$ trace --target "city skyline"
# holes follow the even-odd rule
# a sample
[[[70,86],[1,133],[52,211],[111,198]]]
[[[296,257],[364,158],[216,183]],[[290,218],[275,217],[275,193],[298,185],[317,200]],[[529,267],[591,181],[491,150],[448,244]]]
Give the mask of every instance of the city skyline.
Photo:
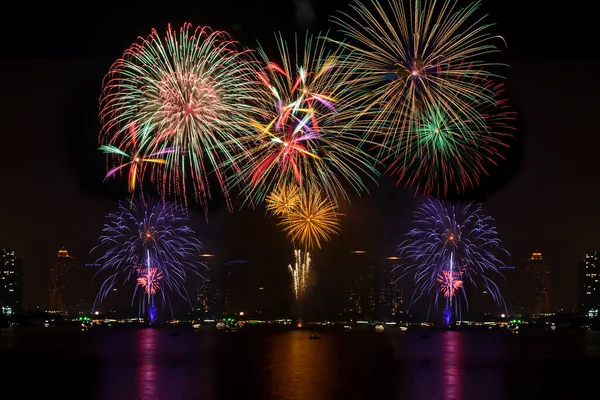
[[[4,213],[7,228],[0,236],[0,243],[22,255],[25,266],[26,289],[32,294],[41,293],[57,249],[64,245],[80,258],[94,260],[87,253],[95,243],[105,215],[115,209],[116,201],[126,197],[126,186],[117,181],[102,182],[105,172],[105,159],[97,150],[97,100],[103,76],[111,62],[138,35],[146,35],[151,23],[159,28],[182,19],[224,27],[243,43],[253,46],[257,37],[263,43],[272,38],[272,30],[282,29],[288,33],[305,23],[295,25],[292,3],[283,6],[290,17],[268,24],[248,6],[240,6],[232,16],[216,5],[212,10],[201,7],[180,12],[149,9],[144,12],[121,10],[119,16],[97,10],[94,5],[73,7],[60,23],[44,24],[48,38],[64,37],[65,31],[78,30],[83,33],[57,48],[58,40],[39,41],[31,38],[29,46],[21,46],[18,39],[7,48],[1,68],[6,92],[3,108],[8,116],[6,130],[20,134],[6,135],[6,148],[20,149],[29,148],[28,152],[8,152],[1,162],[6,187],[18,195],[3,196],[0,205]],[[502,7],[486,2],[485,6],[507,39],[506,58],[512,65],[507,81],[510,95],[521,113],[525,130],[522,149],[516,144],[518,171],[506,171],[507,186],[498,188],[484,204],[485,212],[496,219],[500,238],[512,255],[506,264],[516,264],[538,249],[544,254],[555,281],[553,300],[557,308],[571,309],[576,293],[576,264],[586,252],[598,248],[593,227],[600,223],[600,216],[588,212],[598,197],[593,149],[597,147],[594,136],[593,99],[599,91],[596,82],[587,78],[596,75],[597,66],[555,62],[554,44],[566,39],[558,35],[542,40],[536,35],[523,36],[515,17],[525,25],[542,27],[550,24],[552,10],[530,10],[517,4],[503,3]],[[421,197],[414,198],[414,192],[394,185],[387,177],[369,187],[370,194],[352,198],[352,206],[345,208],[341,234],[326,245],[320,257],[325,260],[332,259],[345,247],[373,246],[373,251],[385,255],[394,254],[409,224],[410,216]],[[217,195],[211,206],[208,227],[200,210],[190,210],[201,239],[214,254],[257,252],[252,263],[260,266],[256,273],[282,283],[293,250],[261,207],[229,215]],[[327,26],[327,16],[347,2],[315,6],[316,20],[309,21],[315,29]],[[93,39],[85,32],[124,18],[132,23],[109,32],[101,39]],[[581,86],[555,77],[572,75],[591,84]],[[279,299],[288,294],[286,288],[276,288],[272,295]],[[584,37],[585,23],[579,23],[572,34]],[[334,276],[343,272],[343,268],[334,266],[331,271],[320,272]],[[97,45],[81,45],[79,36],[92,41]],[[251,23],[244,22],[244,15],[255,15],[257,19]],[[37,102],[28,102],[28,95],[35,91]],[[585,63],[586,51],[574,51]],[[23,153],[36,163],[22,163]],[[577,195],[584,188],[587,196]]]
[[[404,275],[402,259],[396,255],[374,259],[369,251],[362,248],[348,252],[346,287],[337,292],[338,299],[329,298],[339,307],[322,307],[322,293],[312,291],[314,284],[311,280],[307,286],[310,307],[304,311],[313,318],[330,319],[395,321],[410,318],[429,321],[437,319],[426,306],[427,298],[412,304],[413,284],[412,277]],[[206,266],[203,277],[188,280],[186,284],[191,302],[176,301],[174,318],[188,316],[204,319],[232,318],[243,314],[249,319],[293,318],[296,313],[292,279],[287,275],[287,282],[280,282],[275,287],[287,287],[287,298],[276,307],[268,296],[274,287],[264,285],[254,276],[248,260],[241,258],[230,259],[218,264],[216,254],[204,253],[198,254],[197,261]],[[506,301],[507,309],[497,306],[486,291],[476,290],[467,296],[472,304],[465,312],[465,318],[497,317],[506,312],[513,317],[524,317],[559,312],[595,315],[600,307],[600,286],[596,269],[600,252],[587,252],[577,266],[578,291],[573,310],[562,310],[551,306],[548,288],[552,279],[543,261],[543,254],[536,250],[517,266],[499,266],[505,279],[498,281]],[[109,295],[105,303],[97,303],[93,309],[91,300],[102,282],[93,278],[102,266],[96,263],[84,263],[63,247],[58,252],[56,261],[51,270],[48,290],[49,301],[39,306],[44,310],[73,314],[94,312],[135,314],[129,295],[134,290],[133,284],[117,288],[115,295]],[[4,268],[0,268],[0,278],[9,280],[0,282],[0,305],[12,309],[9,313],[36,309],[21,302],[26,296],[22,284],[23,265],[13,250],[3,249]],[[7,292],[11,288],[17,291],[16,296]]]

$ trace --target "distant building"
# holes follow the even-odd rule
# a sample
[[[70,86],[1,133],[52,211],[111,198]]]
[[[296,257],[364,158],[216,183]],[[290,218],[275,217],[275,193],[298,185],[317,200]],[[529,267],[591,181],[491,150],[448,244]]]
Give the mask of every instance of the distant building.
[[[363,250],[350,251],[351,255],[350,264],[348,270],[351,275],[351,282],[349,286],[347,304],[344,310],[344,314],[347,319],[362,320],[369,320],[376,317],[375,312],[376,305],[375,286],[376,281],[375,268],[368,258],[368,253]]]
[[[384,259],[382,267],[380,271],[378,282],[376,290],[377,296],[377,315],[379,319],[387,321],[394,321],[399,319],[400,315],[408,312],[407,295],[405,285],[403,285],[402,274],[400,263],[400,257],[395,256],[391,256]]]
[[[56,261],[50,271],[50,309],[65,312],[78,312],[83,308],[82,304],[80,283],[80,269],[76,258],[70,255],[67,249],[60,249],[58,253]]]
[[[22,261],[15,256],[14,250],[2,249],[0,251],[0,314],[10,314],[23,308],[23,268]]]
[[[588,252],[585,257],[578,265],[577,292],[577,307],[579,312],[590,317],[600,317],[600,253],[596,252]]]
[[[224,267],[221,271],[221,311],[222,317],[232,317],[244,311],[247,306],[250,299],[249,268],[248,261],[243,259],[234,259],[225,263]]]
[[[193,306],[194,316],[198,318],[207,319],[213,319],[217,317],[216,291],[215,276],[214,255],[210,254],[202,254],[200,257],[204,267],[200,267],[199,270],[201,276],[196,283],[195,297]]]
[[[261,320],[268,319],[271,315],[271,307],[268,306],[271,304],[269,293],[264,286],[253,287],[250,291],[250,295],[251,301],[249,304],[250,305],[248,317]]]
[[[536,315],[549,312],[550,310],[551,283],[549,270],[544,262],[541,252],[535,251],[529,259],[523,261],[523,265],[518,275],[518,282],[517,307],[519,312],[523,315]]]

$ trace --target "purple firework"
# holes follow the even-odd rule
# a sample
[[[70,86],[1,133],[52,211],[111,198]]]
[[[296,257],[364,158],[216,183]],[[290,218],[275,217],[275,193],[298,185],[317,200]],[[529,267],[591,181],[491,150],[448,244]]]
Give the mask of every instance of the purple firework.
[[[155,290],[148,291],[139,285],[135,285],[134,298],[138,292],[143,292],[140,301],[140,312],[154,307],[154,296],[160,294],[163,303],[169,304],[168,293],[174,293],[190,301],[185,285],[189,273],[201,276],[197,268],[201,264],[197,259],[202,249],[201,243],[195,236],[195,232],[189,227],[187,214],[183,208],[175,204],[155,199],[144,200],[139,198],[132,202],[128,201],[119,201],[118,212],[107,215],[99,245],[92,250],[101,249],[103,254],[98,261],[102,266],[101,270],[109,273],[108,278],[102,283],[96,298],[96,303],[102,302],[115,285],[131,281],[138,283],[141,276],[145,272],[151,271],[162,278],[157,280]]]
[[[430,307],[438,308],[440,296],[445,299],[444,320],[450,321],[452,312],[460,313],[461,301],[469,308],[464,283],[486,290],[500,307],[505,308],[504,300],[497,285],[491,277],[495,275],[502,276],[497,266],[502,265],[496,254],[504,253],[508,255],[507,251],[503,249],[492,218],[482,214],[482,206],[478,203],[454,204],[429,197],[414,213],[413,228],[407,234],[408,238],[397,248],[401,256],[405,261],[403,276],[410,275],[414,277],[415,289],[410,304],[425,296],[432,296]]]

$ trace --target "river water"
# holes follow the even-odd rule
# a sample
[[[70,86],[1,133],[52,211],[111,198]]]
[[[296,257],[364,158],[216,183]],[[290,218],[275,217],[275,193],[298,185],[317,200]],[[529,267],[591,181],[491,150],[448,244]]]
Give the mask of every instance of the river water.
[[[492,400],[497,399],[600,398],[600,334],[596,332],[568,331],[533,331],[517,335],[506,332],[427,332],[319,331],[320,340],[309,340],[310,330],[276,332],[248,331],[229,332],[213,330],[194,331],[190,328],[114,328],[83,331],[53,327],[49,328],[8,328],[0,330],[0,383],[4,394],[11,393],[14,387],[19,395],[5,398],[24,398],[139,400],[278,399],[284,400],[371,399],[475,399]]]

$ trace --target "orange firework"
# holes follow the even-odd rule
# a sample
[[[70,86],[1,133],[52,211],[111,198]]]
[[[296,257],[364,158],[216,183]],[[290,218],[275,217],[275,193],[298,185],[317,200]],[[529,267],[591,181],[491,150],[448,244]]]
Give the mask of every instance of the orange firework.
[[[292,211],[299,203],[301,198],[300,189],[297,185],[284,183],[278,187],[267,196],[266,201],[266,209],[276,216],[283,216]]]
[[[317,191],[311,191],[307,192],[303,192],[298,205],[285,215],[279,225],[283,225],[283,229],[296,245],[298,244],[308,251],[316,247],[321,248],[321,242],[326,242],[330,240],[333,235],[339,233],[340,229],[340,222],[335,203],[323,196]]]

